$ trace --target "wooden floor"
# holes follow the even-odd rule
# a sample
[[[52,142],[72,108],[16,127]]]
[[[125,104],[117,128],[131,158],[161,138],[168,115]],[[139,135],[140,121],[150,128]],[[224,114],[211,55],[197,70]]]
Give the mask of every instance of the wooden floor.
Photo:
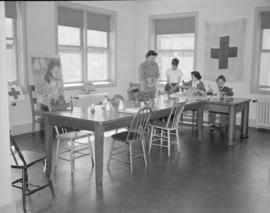
[[[96,193],[94,169],[90,167],[90,161],[89,157],[78,159],[75,164],[76,170],[75,175],[71,176],[69,162],[59,161],[58,167],[52,175],[56,196],[53,200],[49,188],[37,193],[27,198],[27,206],[28,212],[43,213],[124,213],[229,213],[270,213],[270,133],[265,131],[258,131],[250,128],[250,138],[242,140],[234,147],[228,147],[224,144],[225,136],[217,132],[204,131],[204,142],[199,142],[196,138],[196,131],[192,131],[191,128],[184,128],[181,134],[181,153],[177,153],[175,146],[172,150],[172,156],[168,159],[167,151],[154,148],[148,158],[150,167],[146,170],[142,160],[135,161],[134,168],[134,175],[130,175],[128,166],[112,160],[110,172],[105,168],[103,193]],[[43,135],[38,133],[34,135],[30,134],[15,137],[23,150],[43,150]],[[21,200],[21,192],[17,189],[12,189],[19,213],[22,209]],[[37,178],[41,170],[36,167],[29,173],[41,182],[43,178]],[[106,163],[110,142],[108,138],[105,142],[105,161]],[[11,175],[15,178],[19,174],[14,171]]]

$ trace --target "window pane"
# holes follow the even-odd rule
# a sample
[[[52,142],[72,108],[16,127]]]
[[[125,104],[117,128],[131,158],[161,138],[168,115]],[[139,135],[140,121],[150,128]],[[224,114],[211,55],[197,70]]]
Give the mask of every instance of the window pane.
[[[162,35],[157,35],[157,49],[160,50],[193,50],[194,48],[194,33],[189,33],[187,34],[180,34]]]
[[[62,68],[63,78],[64,83],[78,82],[82,82],[82,74],[81,69],[82,71],[81,60],[81,54],[79,53],[67,53],[61,52],[60,55]]]
[[[105,49],[108,45],[107,44],[107,32],[97,31],[91,30],[87,30],[87,44],[88,46],[97,47],[105,47]]]
[[[88,80],[93,81],[104,81],[109,79],[108,74],[108,51],[104,50],[105,51],[99,50],[101,51],[95,50],[90,50],[88,53]]]
[[[11,38],[15,37],[14,36],[13,19],[9,18],[5,18],[6,32],[6,37]]]
[[[269,49],[270,51],[270,29],[265,29],[263,30],[262,45],[262,49]]]
[[[167,52],[159,52],[159,54],[157,58],[157,62],[159,66],[160,72],[160,79],[158,80],[165,81],[166,81],[166,71],[171,68],[171,60],[174,58],[178,58],[180,62],[178,68],[182,70],[184,77],[183,75],[184,80],[189,80],[190,78],[190,72],[193,71],[194,58],[194,54],[193,51],[169,51]]]
[[[15,46],[8,46],[10,47],[6,49],[6,63],[8,75],[8,80],[9,82],[14,81],[16,81],[17,80],[16,75],[17,77],[16,68],[16,55]]]
[[[260,72],[259,85],[262,86],[270,86],[270,53],[261,53],[260,68]]]
[[[63,26],[58,26],[58,44],[61,45],[69,45],[80,46],[80,28],[71,27]]]

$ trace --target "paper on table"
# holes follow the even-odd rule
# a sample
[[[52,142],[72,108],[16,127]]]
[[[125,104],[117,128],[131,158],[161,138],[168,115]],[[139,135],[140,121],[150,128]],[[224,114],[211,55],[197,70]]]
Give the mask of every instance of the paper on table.
[[[126,108],[123,110],[118,110],[118,112],[123,113],[132,113],[130,114],[136,113],[141,109],[139,108]]]
[[[199,100],[206,100],[210,98],[206,96],[200,96],[202,97],[197,97],[194,99]]]

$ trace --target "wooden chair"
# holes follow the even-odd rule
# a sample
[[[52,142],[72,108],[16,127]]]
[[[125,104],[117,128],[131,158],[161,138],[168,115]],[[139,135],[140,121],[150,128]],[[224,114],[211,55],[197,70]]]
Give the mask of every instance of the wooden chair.
[[[130,85],[127,92],[129,100],[136,100],[136,94],[138,94],[140,89],[140,83],[136,83],[130,82]]]
[[[179,122],[181,118],[182,114],[184,108],[186,103],[185,102],[183,103],[175,103],[172,108],[169,116],[167,120],[168,121],[162,121],[158,120],[154,123],[150,124],[151,130],[150,136],[149,153],[151,152],[152,145],[157,146],[164,147],[168,148],[168,156],[170,156],[171,152],[171,145],[176,144],[177,144],[178,152],[180,152],[180,147],[179,132],[178,130],[179,126]],[[177,141],[172,141],[172,137],[170,136],[175,136],[176,140]],[[167,146],[166,143],[164,146],[163,142],[167,142]],[[159,143],[156,142],[159,141]]]
[[[37,103],[36,90],[34,85],[28,85],[28,89],[30,98],[31,105],[32,117],[32,132],[35,132],[35,127],[36,123],[44,124],[43,123],[43,119],[39,110],[38,109]]]
[[[28,182],[28,169],[33,166],[39,163],[43,163],[44,169],[46,164],[46,155],[43,153],[36,152],[30,151],[24,151],[22,152],[12,136],[10,136],[10,140],[11,144],[10,149],[12,156],[12,161],[11,168],[16,169],[20,169],[22,172],[22,177],[16,180],[12,181],[12,186],[16,188],[18,188],[22,190],[22,194],[23,208],[24,212],[26,212],[26,196],[30,195],[47,187],[50,187],[51,192],[53,196],[54,198],[55,196],[53,185],[49,174],[45,169],[45,172],[47,180],[47,184],[40,186],[34,185]]]
[[[70,131],[68,132],[66,128],[62,127],[62,128],[55,126],[54,127],[56,134],[57,141],[56,150],[56,155],[55,168],[57,165],[57,160],[60,159],[68,161],[70,161],[71,168],[71,172],[74,173],[75,167],[74,165],[75,159],[90,155],[91,160],[92,164],[92,168],[94,165],[94,161],[91,142],[90,137],[92,135],[91,132],[87,131]],[[68,148],[65,148],[64,151],[60,152],[60,143],[63,142],[68,142]],[[62,157],[65,153],[69,153],[70,157],[69,159]],[[83,138],[87,138],[87,142],[82,141]],[[76,146],[80,146],[80,148],[76,149]],[[88,152],[84,151],[86,150],[90,152]]]
[[[197,121],[196,123],[197,115],[196,111],[186,111],[188,112],[183,112],[181,119],[181,123],[184,125],[188,125],[190,126],[191,124],[192,128],[196,126],[197,126]]]
[[[109,153],[109,157],[107,165],[108,170],[109,169],[111,160],[114,159],[125,163],[129,163],[130,165],[130,169],[131,175],[133,172],[133,159],[140,157],[144,158],[145,167],[147,167],[147,161],[145,147],[145,130],[147,127],[149,123],[150,117],[152,112],[150,108],[143,108],[135,114],[134,115],[127,131],[125,131],[112,135],[113,142]],[[134,143],[139,143],[137,142],[141,142],[143,153],[141,153],[134,155],[133,152],[133,147]],[[112,157],[118,154],[126,153],[128,152],[129,154],[129,161],[125,161]],[[119,147],[115,147],[115,142],[118,141],[125,144]],[[128,149],[126,150],[120,150],[123,148]]]

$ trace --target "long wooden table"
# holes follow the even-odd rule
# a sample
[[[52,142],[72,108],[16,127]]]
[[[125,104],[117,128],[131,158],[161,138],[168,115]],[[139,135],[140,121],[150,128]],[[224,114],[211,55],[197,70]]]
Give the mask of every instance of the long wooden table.
[[[77,129],[93,131],[95,138],[95,161],[96,183],[96,190],[102,190],[103,170],[103,156],[104,136],[104,132],[115,129],[128,126],[130,123],[132,118],[132,114],[122,113],[118,112],[117,109],[113,108],[109,111],[105,110],[100,106],[96,106],[96,110],[94,114],[90,113],[90,108],[78,108],[74,107],[73,110],[50,112],[43,112],[44,119],[45,141],[45,147],[47,155],[47,168],[50,173],[51,171],[54,157],[53,156],[54,150],[53,125],[57,125]],[[152,118],[155,119],[163,117],[169,115],[173,100],[160,100],[152,106]],[[197,121],[198,125],[198,139],[202,141],[203,127],[203,111],[202,102],[194,101],[186,105],[185,111],[196,110],[198,115]]]
[[[43,112],[45,131],[45,147],[47,155],[47,168],[50,173],[51,171],[53,162],[54,144],[55,146],[53,135],[53,126],[56,125],[77,129],[93,131],[95,138],[95,161],[96,183],[96,190],[102,190],[103,170],[103,156],[104,136],[104,132],[115,129],[128,126],[132,118],[132,114],[120,113],[114,108],[108,111],[103,109],[101,106],[96,106],[96,110],[94,114],[90,113],[90,108],[73,108],[73,110],[50,112]],[[241,137],[248,137],[248,123],[249,105],[250,99],[234,99],[231,101],[208,100],[204,99],[199,100],[193,99],[188,99],[188,103],[183,111],[197,111],[198,140],[199,138],[200,142],[203,138],[203,111],[205,110],[229,114],[228,145],[234,145],[234,132],[236,112],[242,111],[241,128]],[[175,100],[187,99],[183,97],[179,99],[165,100],[158,99],[160,100],[152,106],[152,120],[166,116],[170,113],[171,107]]]

